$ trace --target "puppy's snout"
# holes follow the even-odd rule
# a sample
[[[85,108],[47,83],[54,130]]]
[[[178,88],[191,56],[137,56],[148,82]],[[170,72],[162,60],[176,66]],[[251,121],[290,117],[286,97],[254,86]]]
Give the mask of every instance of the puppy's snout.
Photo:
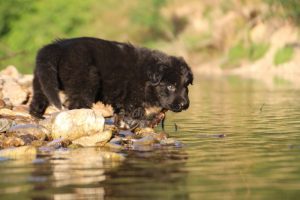
[[[174,106],[174,110],[181,111],[187,109],[189,106],[189,101],[188,100],[186,101],[187,100],[182,100],[182,101],[178,103]]]
[[[181,109],[187,109],[189,106],[189,100],[184,100],[179,104]]]

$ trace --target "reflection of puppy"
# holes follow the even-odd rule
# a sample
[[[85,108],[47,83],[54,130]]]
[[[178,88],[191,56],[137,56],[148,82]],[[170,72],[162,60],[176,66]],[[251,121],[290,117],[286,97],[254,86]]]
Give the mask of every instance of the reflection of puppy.
[[[33,89],[34,93],[32,101],[30,105],[30,112],[33,116],[41,118],[49,104],[54,104],[57,108],[61,109],[61,102],[57,93],[61,90],[66,94],[69,104],[68,109],[85,108],[90,108],[94,102],[101,101],[106,104],[111,104],[116,112],[124,111],[125,116],[137,119],[144,119],[152,110],[159,111],[163,109],[179,112],[189,107],[188,86],[193,80],[193,74],[184,60],[185,59],[167,55],[161,52],[144,48],[135,47],[131,44],[109,41],[93,38],[76,38],[70,39],[59,40],[42,48],[38,53],[36,60],[36,67],[34,72]]]

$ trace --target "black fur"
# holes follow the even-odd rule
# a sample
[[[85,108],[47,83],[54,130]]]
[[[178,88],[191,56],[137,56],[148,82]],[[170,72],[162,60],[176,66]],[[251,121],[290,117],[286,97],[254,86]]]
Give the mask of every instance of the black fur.
[[[34,117],[42,118],[43,114],[50,103],[61,109],[62,105],[58,95],[59,90],[63,90],[68,99],[68,109],[86,108],[90,108],[94,102],[101,101],[106,104],[111,104],[117,113],[124,109],[126,115],[136,119],[141,119],[145,117],[145,109],[149,107],[157,107],[178,112],[188,108],[189,104],[188,93],[188,85],[192,83],[193,79],[193,74],[183,58],[169,56],[159,51],[136,47],[130,44],[104,40],[100,39],[83,37],[79,38],[58,40],[40,49],[36,58],[36,67],[34,72],[33,89],[34,93],[32,101],[30,105],[30,112]]]

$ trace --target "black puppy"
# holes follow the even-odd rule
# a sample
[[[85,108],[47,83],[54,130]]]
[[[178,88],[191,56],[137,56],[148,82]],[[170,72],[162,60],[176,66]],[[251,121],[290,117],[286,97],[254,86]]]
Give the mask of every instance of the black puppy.
[[[43,118],[43,114],[50,103],[61,109],[62,105],[58,94],[60,90],[64,91],[68,99],[68,109],[86,108],[90,108],[94,102],[100,101],[106,104],[111,104],[117,114],[123,110],[125,115],[134,119],[144,119],[151,110],[159,111],[163,109],[179,112],[189,107],[188,86],[193,80],[193,74],[184,59],[167,55],[159,51],[136,47],[130,44],[104,40],[95,38],[81,37],[83,38],[66,39],[58,40],[40,49],[36,58],[36,67],[34,72],[33,89],[34,94],[30,107],[30,114],[39,118]]]

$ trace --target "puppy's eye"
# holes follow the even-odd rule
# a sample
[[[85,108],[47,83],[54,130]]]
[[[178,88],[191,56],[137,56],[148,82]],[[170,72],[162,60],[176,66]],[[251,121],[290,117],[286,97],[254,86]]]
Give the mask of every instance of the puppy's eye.
[[[174,92],[176,89],[174,85],[168,85],[167,88],[169,91]]]

